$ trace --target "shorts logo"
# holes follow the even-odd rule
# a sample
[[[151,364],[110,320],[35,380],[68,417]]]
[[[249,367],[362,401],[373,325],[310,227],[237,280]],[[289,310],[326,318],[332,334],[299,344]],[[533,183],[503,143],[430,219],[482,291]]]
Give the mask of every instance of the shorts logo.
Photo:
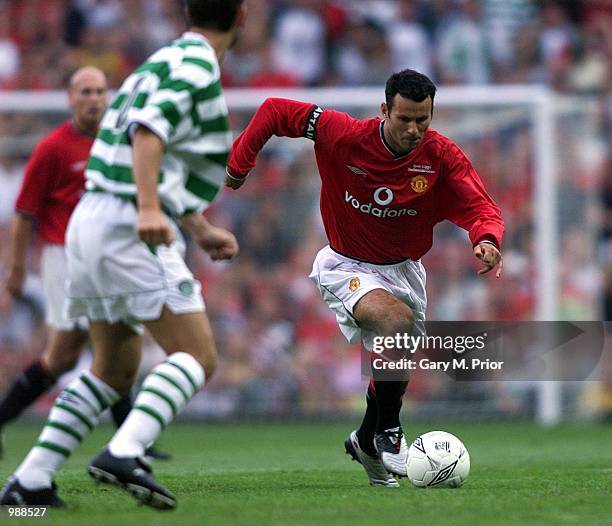
[[[391,203],[394,197],[393,193],[388,187],[382,187],[377,189],[374,193],[374,200],[378,205],[385,206]]]
[[[360,286],[360,281],[359,277],[355,277],[351,279],[349,284],[349,288],[351,292],[355,292]]]
[[[180,283],[179,282],[178,288],[179,292],[184,296],[188,297],[192,295],[194,290],[194,286],[192,281],[187,281],[187,280]]]
[[[410,183],[412,188],[415,192],[420,193],[424,192],[428,187],[428,181],[426,177],[422,175],[417,175],[411,179],[411,183]]]

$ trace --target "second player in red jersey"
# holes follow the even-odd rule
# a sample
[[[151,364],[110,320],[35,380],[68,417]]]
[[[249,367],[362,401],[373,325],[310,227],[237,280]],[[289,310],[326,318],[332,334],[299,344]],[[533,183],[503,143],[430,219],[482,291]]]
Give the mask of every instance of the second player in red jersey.
[[[70,215],[84,191],[84,170],[96,133],[86,132],[78,128],[72,118],[55,129],[40,142],[34,151],[26,167],[24,178],[15,208],[18,213],[24,214],[36,219],[38,226],[38,232],[45,243],[64,245],[64,236]]]
[[[423,334],[426,308],[425,271],[419,259],[431,248],[434,225],[447,219],[468,231],[474,254],[482,263],[479,275],[497,268],[497,277],[501,272],[501,246],[504,227],[499,208],[486,192],[480,179],[464,153],[449,139],[430,129],[436,88],[426,76],[410,69],[391,75],[387,82],[381,118],[357,120],[344,113],[322,109],[313,104],[270,98],[260,108],[247,128],[236,141],[228,163],[226,184],[235,189],[239,188],[254,165],[258,153],[271,136],[306,137],[314,140],[317,163],[322,181],[320,204],[323,221],[330,244],[317,254],[310,277],[335,315],[342,333],[353,343],[361,341],[365,349],[372,351],[375,340],[402,333]],[[373,378],[367,393],[367,408],[360,428],[350,433],[345,442],[346,452],[362,464],[372,485],[394,487],[399,485],[395,476],[406,476],[408,448],[399,418],[408,376],[402,372],[391,377],[375,365],[381,361],[372,359]]]
[[[6,275],[0,291],[0,300],[19,299],[22,295],[26,277],[28,248],[36,230],[43,242],[40,265],[48,330],[47,343],[41,357],[26,368],[0,400],[0,436],[4,427],[53,385],[60,376],[75,366],[88,339],[83,323],[67,320],[61,311],[65,297],[64,282],[66,271],[66,260],[64,252],[64,237],[70,215],[84,190],[84,169],[101,118],[106,107],[107,85],[104,73],[95,67],[85,67],[76,71],[69,80],[68,99],[73,117],[54,129],[37,145],[26,167],[22,184],[16,203],[11,230],[11,245]]]

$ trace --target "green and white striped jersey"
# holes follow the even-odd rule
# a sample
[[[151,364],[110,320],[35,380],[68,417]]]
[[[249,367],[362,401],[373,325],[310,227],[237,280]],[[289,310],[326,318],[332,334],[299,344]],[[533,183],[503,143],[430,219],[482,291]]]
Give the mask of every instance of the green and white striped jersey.
[[[228,119],[228,112],[220,81],[220,69],[214,50],[205,38],[198,33],[186,32],[178,39],[157,51],[125,80],[103,118],[100,131],[93,145],[85,174],[87,189],[107,192],[132,198],[137,194],[133,176],[132,149],[129,143],[136,123],[140,123],[158,135],[166,146],[159,176],[158,191],[162,205],[166,211],[175,217],[202,211],[208,207],[223,185],[225,166],[232,142]]]

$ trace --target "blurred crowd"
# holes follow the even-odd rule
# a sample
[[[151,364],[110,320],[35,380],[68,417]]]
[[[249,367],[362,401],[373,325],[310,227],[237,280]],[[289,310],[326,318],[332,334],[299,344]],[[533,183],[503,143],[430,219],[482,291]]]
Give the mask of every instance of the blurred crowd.
[[[383,85],[391,71],[409,67],[428,73],[438,84],[543,83],[563,92],[588,97],[559,104],[557,119],[561,290],[558,305],[559,317],[570,320],[612,320],[612,237],[612,182],[608,149],[612,106],[609,96],[612,49],[612,16],[605,0],[561,2],[526,0],[250,0],[247,29],[224,66],[224,84],[234,87]],[[271,141],[250,180],[240,192],[226,191],[209,212],[210,220],[234,230],[241,245],[241,256],[231,264],[213,264],[196,248],[189,251],[189,263],[201,280],[221,355],[219,374],[191,408],[209,416],[325,414],[345,413],[363,407],[360,348],[346,344],[332,315],[307,277],[316,253],[326,242],[318,210],[319,182],[310,143]],[[548,262],[534,240],[534,151],[529,110],[501,108],[499,115],[485,109],[437,109],[433,127],[454,138],[467,153],[502,210],[507,226],[503,280],[480,278],[465,233],[448,224],[437,229],[434,249],[423,259],[428,272],[428,318],[434,320],[527,320],[535,318],[538,270]],[[106,71],[114,87],[155,48],[176,37],[185,28],[178,0],[0,0],[0,89],[64,89],[67,75],[79,66],[93,63]],[[10,383],[19,369],[40,351],[45,337],[41,288],[37,280],[38,246],[31,253],[31,275],[24,301],[0,306],[0,392]],[[66,115],[0,113],[0,261],[5,262],[14,201],[33,141]],[[464,392],[439,377],[410,383],[409,403],[447,399],[450,392]],[[502,412],[525,410],[520,401],[509,403],[506,394],[487,398]],[[251,112],[232,112],[232,125],[237,133],[248,122]],[[378,108],[354,108],[353,116],[372,117]],[[464,397],[478,400],[483,396],[466,387]]]
[[[564,91],[595,93],[609,89],[612,49],[612,12],[607,0],[248,0],[249,14],[245,30],[225,68],[225,81],[228,86],[260,86],[379,85],[391,71],[410,67],[425,73],[441,84],[521,83],[545,83]],[[95,64],[105,71],[116,88],[128,72],[158,47],[183,32],[184,22],[179,0],[0,0],[0,89],[61,89],[69,72],[84,64]]]

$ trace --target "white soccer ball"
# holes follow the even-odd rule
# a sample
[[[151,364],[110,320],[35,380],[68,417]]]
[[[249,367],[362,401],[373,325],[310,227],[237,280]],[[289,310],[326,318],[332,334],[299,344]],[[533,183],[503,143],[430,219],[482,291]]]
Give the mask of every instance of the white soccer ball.
[[[418,437],[409,448],[407,462],[407,473],[410,480],[416,487],[432,487],[455,488],[461,486],[467,479],[470,469],[470,456],[464,445],[458,438],[451,434],[443,431],[431,431]]]

